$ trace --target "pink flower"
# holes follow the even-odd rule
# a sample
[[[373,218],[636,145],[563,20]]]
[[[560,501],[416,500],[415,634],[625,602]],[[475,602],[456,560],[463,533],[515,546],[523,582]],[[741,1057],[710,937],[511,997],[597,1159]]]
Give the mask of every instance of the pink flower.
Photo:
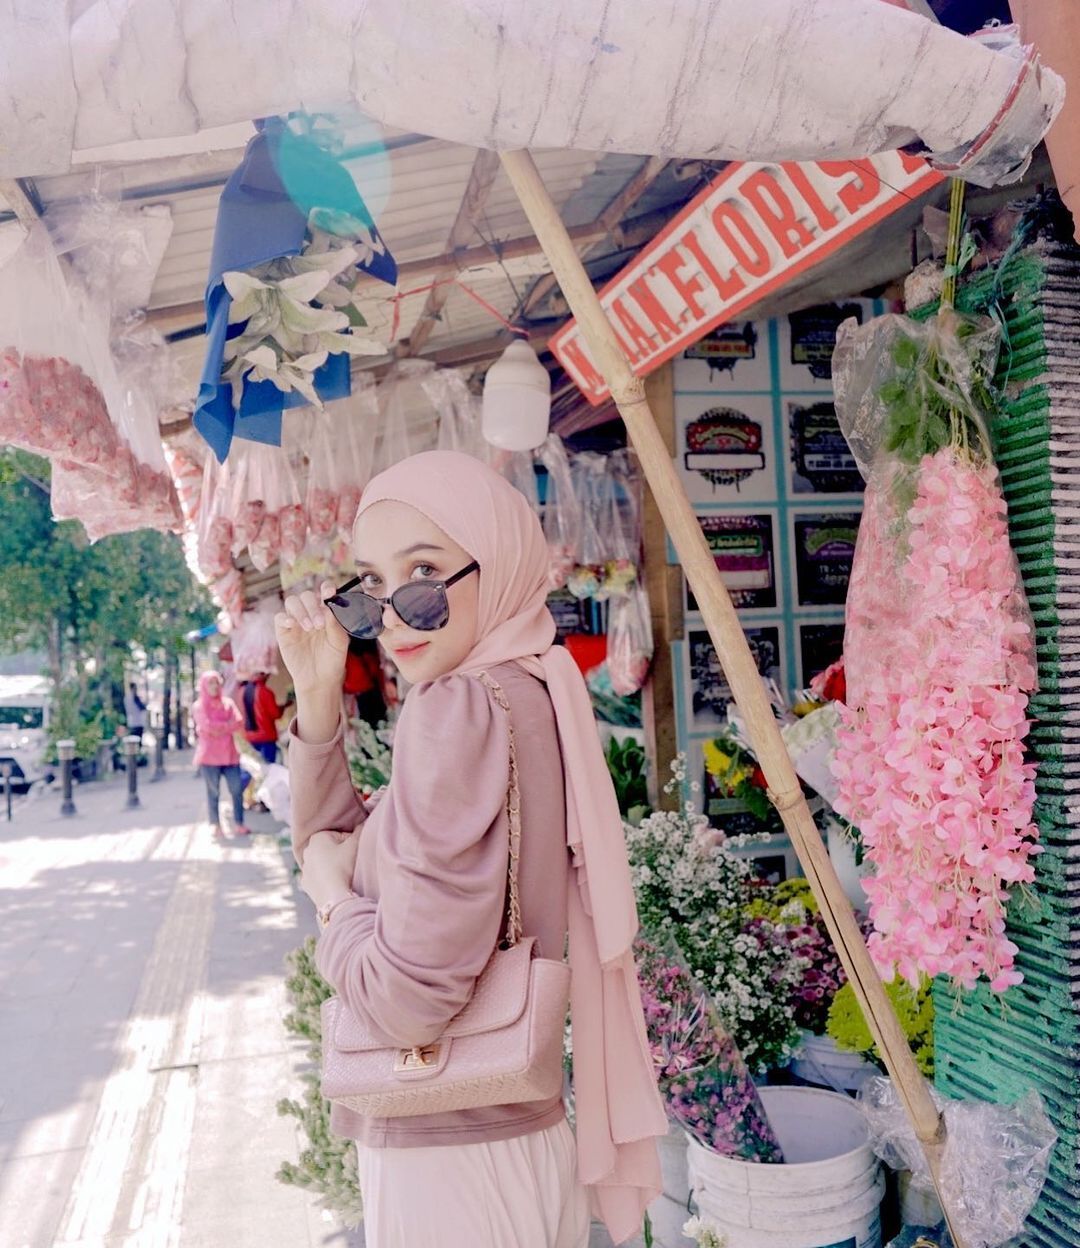
[[[986,975],[994,991],[1003,991],[1023,979],[1014,968],[1016,946],[1004,935],[1008,886],[1033,880],[1038,831],[1032,820],[1034,798],[1033,769],[1024,760],[1028,695],[1035,682],[1032,628],[1007,533],[1005,510],[993,465],[977,466],[948,448],[923,459],[916,477],[916,498],[905,515],[894,514],[896,466],[869,484],[849,593],[846,646],[848,705],[842,709],[834,771],[839,785],[838,811],[858,825],[876,875],[865,883],[875,929],[870,952],[885,975],[950,974],[966,987]]]

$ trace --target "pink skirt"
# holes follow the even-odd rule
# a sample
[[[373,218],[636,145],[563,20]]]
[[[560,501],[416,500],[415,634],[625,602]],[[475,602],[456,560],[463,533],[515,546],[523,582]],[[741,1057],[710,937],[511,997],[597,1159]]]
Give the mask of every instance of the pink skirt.
[[[590,1231],[588,1198],[576,1175],[576,1146],[572,1131],[565,1120],[546,1130],[497,1142],[413,1148],[374,1148],[358,1145],[359,1177],[364,1206],[365,1248],[418,1248],[422,1245],[436,1245],[440,1248],[587,1248]]]

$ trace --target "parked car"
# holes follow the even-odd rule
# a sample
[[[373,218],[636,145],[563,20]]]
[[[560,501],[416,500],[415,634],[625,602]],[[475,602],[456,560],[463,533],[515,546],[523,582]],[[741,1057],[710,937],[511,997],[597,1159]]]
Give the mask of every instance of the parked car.
[[[20,675],[16,676],[0,676],[0,769],[6,764],[10,765],[13,791],[25,793],[34,782],[46,779],[47,771],[45,760],[51,703],[51,682],[45,677]]]

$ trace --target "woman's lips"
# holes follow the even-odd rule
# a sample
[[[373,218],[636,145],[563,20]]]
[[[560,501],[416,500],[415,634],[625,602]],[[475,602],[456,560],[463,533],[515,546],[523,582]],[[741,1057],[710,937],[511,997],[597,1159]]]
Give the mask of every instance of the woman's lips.
[[[407,658],[416,655],[431,643],[424,642],[412,645],[395,648],[391,651],[396,658]]]

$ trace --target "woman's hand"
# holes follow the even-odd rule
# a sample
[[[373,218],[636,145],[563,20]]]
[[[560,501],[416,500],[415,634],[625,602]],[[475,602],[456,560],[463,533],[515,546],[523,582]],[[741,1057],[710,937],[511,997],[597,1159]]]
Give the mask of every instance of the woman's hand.
[[[296,730],[302,740],[310,744],[321,744],[332,740],[338,728],[349,638],[321,599],[334,593],[333,583],[325,580],[320,587],[321,598],[309,591],[286,598],[283,612],[275,615],[275,630],[282,657],[292,677],[296,693]]]
[[[331,831],[322,831],[312,834],[304,850],[302,871],[300,881],[301,887],[317,907],[335,901],[351,893],[359,838],[357,833],[342,833]]]
[[[318,597],[311,590],[285,598],[284,611],[275,615],[275,628],[278,645],[300,699],[306,693],[324,693],[331,690],[338,697],[343,684],[349,637],[321,600],[332,595],[335,587],[332,582],[323,581]]]

